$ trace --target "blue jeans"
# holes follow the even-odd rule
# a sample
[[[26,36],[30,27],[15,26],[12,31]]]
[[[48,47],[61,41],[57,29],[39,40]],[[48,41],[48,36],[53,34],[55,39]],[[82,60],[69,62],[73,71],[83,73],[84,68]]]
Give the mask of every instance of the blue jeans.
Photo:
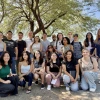
[[[16,62],[15,57],[10,58],[12,59],[12,67],[11,67],[13,75],[14,74],[16,74]]]
[[[97,72],[89,71],[84,71],[83,76],[82,74],[81,87],[83,90],[87,90],[91,88],[92,88],[96,89],[96,85],[95,80],[96,80],[98,76]]]
[[[63,81],[67,88],[68,87],[70,86],[68,84],[70,83],[71,90],[74,91],[78,91],[79,90],[78,85],[78,81],[74,82],[76,83],[71,83],[70,77],[67,75],[63,75]]]
[[[0,52],[0,56],[1,56],[3,52],[4,51]]]
[[[23,75],[24,79],[23,81],[19,81],[19,86],[25,87],[26,83],[26,80],[28,82],[28,86],[31,86],[32,84],[33,78],[33,74],[32,73],[28,73],[30,74],[24,76]]]

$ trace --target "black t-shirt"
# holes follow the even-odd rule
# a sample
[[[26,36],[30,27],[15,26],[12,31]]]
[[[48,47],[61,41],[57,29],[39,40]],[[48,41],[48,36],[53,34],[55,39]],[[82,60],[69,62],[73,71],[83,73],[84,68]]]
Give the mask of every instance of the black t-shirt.
[[[61,63],[59,62],[54,63],[48,62],[47,65],[50,69],[50,72],[59,72],[60,71]]]
[[[22,55],[23,50],[24,52],[24,48],[26,48],[26,42],[24,40],[18,41],[19,40],[16,41],[18,48],[18,57],[21,57]]]
[[[11,57],[15,57],[15,47],[17,47],[17,45],[15,41],[13,40],[4,39],[3,41],[6,43],[7,52],[8,51]]]
[[[75,78],[76,74],[76,66],[78,63],[79,62],[75,59],[71,61],[64,61],[61,63],[66,65],[66,71],[69,73]]]

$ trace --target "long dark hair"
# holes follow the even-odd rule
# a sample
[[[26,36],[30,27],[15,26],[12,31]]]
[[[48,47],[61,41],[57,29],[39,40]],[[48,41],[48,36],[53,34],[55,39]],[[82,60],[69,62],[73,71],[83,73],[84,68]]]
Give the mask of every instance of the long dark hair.
[[[2,65],[2,67],[5,67],[6,65],[3,58],[4,58],[4,57],[6,53],[9,54],[10,60],[9,58],[8,65],[11,67],[12,62],[11,59],[10,55],[8,51],[4,51],[1,56],[0,59],[0,65]]]
[[[70,52],[72,56],[71,57],[71,61],[74,61],[75,60],[74,55],[72,50],[68,50],[65,54],[64,56],[64,60],[67,61],[67,57],[66,56],[68,52]]]
[[[61,34],[62,34],[62,38],[63,38],[63,34],[62,33],[58,33],[57,36],[57,41],[59,41],[59,39],[58,35]]]
[[[37,52],[39,52],[40,55],[38,64],[41,65],[43,62],[43,57],[40,51],[38,49]],[[34,52],[34,60],[36,60],[36,57]]]
[[[70,44],[70,41],[68,37],[63,37],[62,42],[61,40],[62,44],[63,45],[64,45],[63,40],[66,39],[67,40],[67,44]]]
[[[89,41],[87,36],[88,36],[89,33],[91,36],[91,40],[90,38],[91,44],[91,46],[94,47],[94,41],[92,33],[88,32],[86,35],[86,38],[84,42],[85,46],[88,47],[89,45]]]
[[[28,60],[28,65],[31,65],[30,53],[28,51],[24,51],[22,54],[22,61],[24,61],[23,54],[26,53],[28,57],[27,62]]]

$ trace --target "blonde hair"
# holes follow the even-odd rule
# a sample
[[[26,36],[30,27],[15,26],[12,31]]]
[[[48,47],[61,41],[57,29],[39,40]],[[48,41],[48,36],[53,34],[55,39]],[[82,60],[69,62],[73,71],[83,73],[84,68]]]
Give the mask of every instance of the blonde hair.
[[[88,49],[84,48],[83,50],[82,48],[82,53],[84,51],[88,51],[90,54],[90,51]]]

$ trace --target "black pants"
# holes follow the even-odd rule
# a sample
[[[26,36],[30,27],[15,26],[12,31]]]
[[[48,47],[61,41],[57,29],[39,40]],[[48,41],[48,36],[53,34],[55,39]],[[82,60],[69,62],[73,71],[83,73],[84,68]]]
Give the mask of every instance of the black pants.
[[[17,75],[15,76],[4,78],[2,79],[5,80],[10,80],[12,82],[9,84],[0,83],[0,96],[5,97],[6,95],[7,97],[9,93],[10,94],[13,95],[18,94],[18,82],[19,80]]]

